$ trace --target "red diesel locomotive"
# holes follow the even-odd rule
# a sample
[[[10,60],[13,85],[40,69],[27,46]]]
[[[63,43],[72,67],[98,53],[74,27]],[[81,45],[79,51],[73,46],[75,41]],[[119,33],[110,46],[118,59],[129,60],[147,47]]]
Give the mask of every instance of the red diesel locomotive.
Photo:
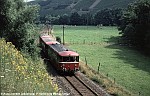
[[[44,36],[40,36],[40,45],[42,49],[43,53],[44,52],[48,59],[50,59],[51,64],[53,64],[55,68],[59,71],[68,72],[75,72],[79,70],[79,54],[69,49],[63,45],[56,41],[51,40],[50,36],[46,35],[42,35]]]

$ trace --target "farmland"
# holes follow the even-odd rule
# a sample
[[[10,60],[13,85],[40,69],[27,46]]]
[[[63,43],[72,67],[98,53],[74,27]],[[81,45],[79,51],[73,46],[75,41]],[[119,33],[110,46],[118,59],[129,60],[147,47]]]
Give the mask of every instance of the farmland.
[[[66,26],[65,31],[65,44],[80,54],[80,59],[85,62],[85,58],[86,56],[87,63],[91,68],[97,71],[99,62],[100,64],[100,73],[101,73],[108,76],[108,78],[113,79],[115,79],[116,83],[122,86],[126,89],[130,91],[135,94],[139,94],[143,96],[148,96],[150,93],[149,88],[150,90],[150,58],[146,56],[145,56],[137,51],[132,49],[125,46],[120,46],[122,45],[118,44],[118,40],[117,38],[119,37],[118,33],[119,33],[116,27],[100,27],[100,28],[93,26]],[[62,26],[54,26],[54,35],[56,36],[60,36],[62,39]]]

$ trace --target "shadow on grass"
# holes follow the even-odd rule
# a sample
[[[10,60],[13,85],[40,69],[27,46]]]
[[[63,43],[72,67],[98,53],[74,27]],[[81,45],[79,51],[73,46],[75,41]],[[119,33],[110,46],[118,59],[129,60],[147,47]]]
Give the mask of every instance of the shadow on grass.
[[[113,37],[109,38],[104,38],[107,39],[107,43],[109,43],[111,44],[105,47],[106,48],[113,49],[117,49],[117,51],[112,55],[115,57],[111,57],[115,59],[116,58],[123,60],[123,62],[127,63],[128,64],[132,65],[137,69],[145,71],[149,73],[150,75],[150,57],[147,56],[134,48],[130,46],[130,47],[126,45],[124,45],[120,43],[119,44],[118,38],[120,37]]]

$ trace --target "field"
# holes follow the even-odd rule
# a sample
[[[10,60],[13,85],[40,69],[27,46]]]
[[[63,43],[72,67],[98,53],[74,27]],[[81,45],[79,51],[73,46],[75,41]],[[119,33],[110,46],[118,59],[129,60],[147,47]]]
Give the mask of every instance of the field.
[[[76,51],[80,54],[80,59],[85,62],[85,57],[88,65],[93,69],[97,71],[99,62],[100,64],[100,73],[101,73],[107,76],[118,84],[122,86],[126,89],[130,91],[135,94],[138,94],[142,96],[149,96],[150,92],[149,90],[150,88],[150,58],[145,56],[137,51],[136,51],[132,49],[118,44],[118,40],[117,38],[119,37],[118,33],[119,33],[116,27],[101,27],[99,28],[95,26],[66,26],[65,29],[65,42],[67,46]],[[62,26],[54,26],[54,35],[56,36],[60,36],[62,39]]]

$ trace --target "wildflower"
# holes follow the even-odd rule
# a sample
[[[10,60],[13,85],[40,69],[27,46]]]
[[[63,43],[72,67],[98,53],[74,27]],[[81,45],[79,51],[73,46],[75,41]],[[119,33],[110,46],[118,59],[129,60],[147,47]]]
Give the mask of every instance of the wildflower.
[[[4,70],[7,72],[11,71],[12,70],[6,69]]]
[[[12,64],[15,65],[15,61],[12,61]]]
[[[16,77],[17,81],[19,78],[20,77]]]
[[[4,76],[1,76],[1,78],[4,78]]]

